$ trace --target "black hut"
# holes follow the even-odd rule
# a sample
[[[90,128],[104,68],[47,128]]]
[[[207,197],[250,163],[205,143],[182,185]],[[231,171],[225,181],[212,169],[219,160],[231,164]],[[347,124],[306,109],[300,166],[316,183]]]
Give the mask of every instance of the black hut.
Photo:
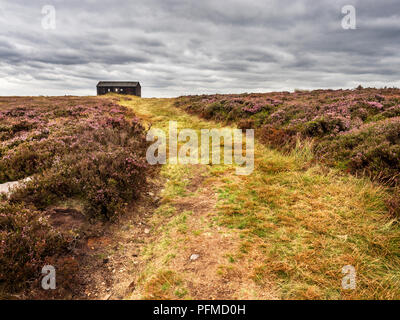
[[[113,92],[116,93],[120,94],[135,95],[141,97],[141,87],[139,82],[123,81],[100,81],[97,85],[97,95],[101,95]]]

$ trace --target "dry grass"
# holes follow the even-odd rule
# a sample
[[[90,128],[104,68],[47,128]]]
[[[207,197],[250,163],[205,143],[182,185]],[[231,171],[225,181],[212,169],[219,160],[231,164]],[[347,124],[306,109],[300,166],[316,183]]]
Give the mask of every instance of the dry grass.
[[[397,223],[388,216],[384,201],[387,196],[384,190],[368,181],[342,175],[335,171],[323,169],[317,165],[308,167],[303,155],[295,154],[284,156],[261,146],[256,145],[256,169],[253,175],[242,178],[239,182],[226,184],[223,188],[218,189],[220,196],[220,222],[228,227],[241,230],[243,247],[243,257],[253,254],[252,258],[262,272],[258,274],[258,279],[264,277],[273,278],[281,290],[281,297],[285,299],[390,299],[400,298],[399,279],[399,229]],[[357,272],[357,289],[353,291],[341,291],[341,268],[346,265],[353,265]]]

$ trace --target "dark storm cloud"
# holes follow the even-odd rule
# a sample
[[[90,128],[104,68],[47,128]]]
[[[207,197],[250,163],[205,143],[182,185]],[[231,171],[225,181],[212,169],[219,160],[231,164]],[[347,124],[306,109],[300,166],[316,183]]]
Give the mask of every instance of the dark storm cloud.
[[[400,7],[398,0],[302,1],[277,0],[271,1],[240,0],[218,1],[149,0],[132,2],[109,0],[49,0],[39,1],[15,0],[0,6],[0,94],[93,94],[97,80],[141,80],[144,96],[168,96],[196,93],[290,90],[297,88],[353,87],[361,83],[366,86],[399,86],[400,51]],[[357,30],[345,30],[341,28],[342,6],[354,5],[357,11]],[[42,7],[50,4],[56,8],[56,30],[42,29]]]

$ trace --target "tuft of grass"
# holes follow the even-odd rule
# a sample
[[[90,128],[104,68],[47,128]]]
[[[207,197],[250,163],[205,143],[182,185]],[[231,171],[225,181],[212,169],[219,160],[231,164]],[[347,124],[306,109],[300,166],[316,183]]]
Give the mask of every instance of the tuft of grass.
[[[176,273],[170,270],[158,272],[151,280],[147,282],[145,288],[144,297],[145,299],[160,300],[169,300],[177,298],[184,298],[187,294],[187,290],[182,286],[182,282],[179,277]]]

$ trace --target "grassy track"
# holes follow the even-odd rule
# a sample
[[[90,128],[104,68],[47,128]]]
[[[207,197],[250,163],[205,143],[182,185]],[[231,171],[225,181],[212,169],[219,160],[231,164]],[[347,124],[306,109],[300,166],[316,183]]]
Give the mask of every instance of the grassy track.
[[[165,184],[162,194],[162,203],[152,217],[154,239],[141,254],[146,266],[141,274],[135,291],[127,298],[241,299],[400,299],[400,227],[388,214],[384,202],[387,195],[384,189],[364,179],[358,179],[318,165],[311,162],[311,155],[307,146],[299,147],[291,155],[283,155],[255,142],[255,170],[250,176],[237,176],[233,166],[215,165],[163,165],[162,172]],[[180,129],[219,128],[219,124],[202,120],[172,106],[173,99],[137,99],[127,100],[121,98],[121,104],[134,109],[136,114],[155,128],[167,129],[169,120],[177,121]],[[353,265],[357,273],[357,286],[355,290],[345,290],[341,289],[342,266]],[[189,258],[192,253],[199,254],[199,258],[193,262]]]

